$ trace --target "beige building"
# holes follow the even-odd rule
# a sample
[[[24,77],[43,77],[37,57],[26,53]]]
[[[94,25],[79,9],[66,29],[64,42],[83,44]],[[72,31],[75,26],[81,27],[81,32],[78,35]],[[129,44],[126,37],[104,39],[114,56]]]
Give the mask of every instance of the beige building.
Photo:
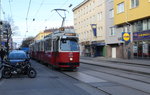
[[[49,30],[48,32],[48,30],[44,30],[43,32],[38,33],[34,39],[36,41],[43,39],[43,38],[49,34],[51,34],[53,32]]]
[[[73,7],[74,17],[74,27],[76,32],[79,36],[79,40],[81,53],[82,56],[105,56],[105,30],[105,0],[84,0],[84,1],[74,8]]]
[[[37,41],[42,39],[47,35],[51,33],[47,33],[41,32],[37,34],[34,40]]]

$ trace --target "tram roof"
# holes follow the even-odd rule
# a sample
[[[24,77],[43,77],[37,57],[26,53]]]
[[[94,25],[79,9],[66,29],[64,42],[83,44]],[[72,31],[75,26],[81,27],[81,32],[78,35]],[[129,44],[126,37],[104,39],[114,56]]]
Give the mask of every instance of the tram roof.
[[[68,33],[72,33],[76,34],[74,30],[75,29],[65,29],[64,31],[60,31],[60,30],[55,31],[51,34],[47,35],[45,38],[53,37],[58,36],[63,36],[63,35]]]

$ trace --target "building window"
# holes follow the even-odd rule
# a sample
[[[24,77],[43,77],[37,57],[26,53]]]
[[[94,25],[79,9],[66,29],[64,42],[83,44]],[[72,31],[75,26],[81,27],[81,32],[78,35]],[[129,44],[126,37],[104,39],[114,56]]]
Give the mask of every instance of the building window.
[[[136,21],[133,25],[133,32],[137,32],[137,24]]]
[[[108,0],[109,2],[113,2],[113,0]]]
[[[132,26],[133,32],[137,32],[141,31],[150,30],[150,19],[144,19],[146,20],[138,21],[134,22]]]
[[[148,25],[147,20],[143,20],[143,30],[147,30],[148,28],[147,29]]]
[[[131,8],[135,8],[135,7],[139,6],[139,0],[131,0]]]
[[[142,25],[142,21],[138,21],[137,24],[137,31],[142,31],[143,30],[142,27],[143,29]]]
[[[120,3],[117,5],[117,13],[125,12],[124,11],[124,2]]]
[[[98,27],[97,30],[97,36],[102,36],[103,28],[104,27]]]
[[[98,19],[99,21],[102,20],[102,12],[98,13]]]
[[[148,19],[148,28],[150,31],[150,19]]]
[[[128,30],[128,26],[124,26],[123,29],[124,27],[124,32],[130,32]]]
[[[111,9],[109,11],[109,17],[112,18],[114,17],[114,11],[115,10]]]
[[[114,36],[115,34],[115,28],[114,27],[110,27],[110,36]]]

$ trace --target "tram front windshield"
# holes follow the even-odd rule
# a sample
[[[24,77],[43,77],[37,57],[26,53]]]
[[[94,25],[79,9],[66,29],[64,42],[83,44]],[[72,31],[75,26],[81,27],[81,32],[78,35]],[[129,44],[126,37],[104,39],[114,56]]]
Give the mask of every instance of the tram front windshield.
[[[60,49],[63,51],[79,51],[79,47],[78,44],[77,39],[61,39],[60,45]]]

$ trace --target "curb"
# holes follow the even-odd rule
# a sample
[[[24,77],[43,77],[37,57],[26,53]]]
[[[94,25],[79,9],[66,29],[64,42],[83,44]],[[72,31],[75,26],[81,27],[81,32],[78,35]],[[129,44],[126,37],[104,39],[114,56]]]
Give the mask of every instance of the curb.
[[[128,64],[138,65],[145,66],[150,66],[150,64],[143,64],[132,62],[127,62],[123,61],[125,62],[121,61],[109,60],[104,60],[102,61],[111,62],[121,63]]]
[[[105,67],[114,69],[118,69],[122,70],[127,71],[138,73],[149,75],[150,75],[150,72],[145,72],[141,70],[128,69],[123,67],[124,68],[114,67],[115,66],[110,66],[103,64],[99,64],[88,62],[84,62],[86,61],[82,60],[80,62],[85,64],[89,64],[92,65]],[[97,61],[97,63],[98,63],[98,62]]]
[[[133,59],[129,60],[124,60],[124,58],[121,62],[121,60],[109,59],[106,58],[106,59],[93,58],[89,57],[85,58],[87,57],[82,57],[79,59],[83,60],[81,59],[86,60],[90,60],[96,62],[100,61],[111,62],[122,63],[127,64],[131,64],[135,65],[133,64],[137,65],[148,66],[150,66],[150,63],[146,61],[147,62],[143,64],[143,60],[142,62],[140,62],[137,60],[131,60]],[[141,61],[141,60],[140,59],[140,61]],[[150,61],[150,60],[149,59],[149,61]],[[133,61],[133,62],[132,63],[132,61]],[[138,62],[135,62],[136,61]],[[148,63],[149,63],[149,64],[148,65]]]

